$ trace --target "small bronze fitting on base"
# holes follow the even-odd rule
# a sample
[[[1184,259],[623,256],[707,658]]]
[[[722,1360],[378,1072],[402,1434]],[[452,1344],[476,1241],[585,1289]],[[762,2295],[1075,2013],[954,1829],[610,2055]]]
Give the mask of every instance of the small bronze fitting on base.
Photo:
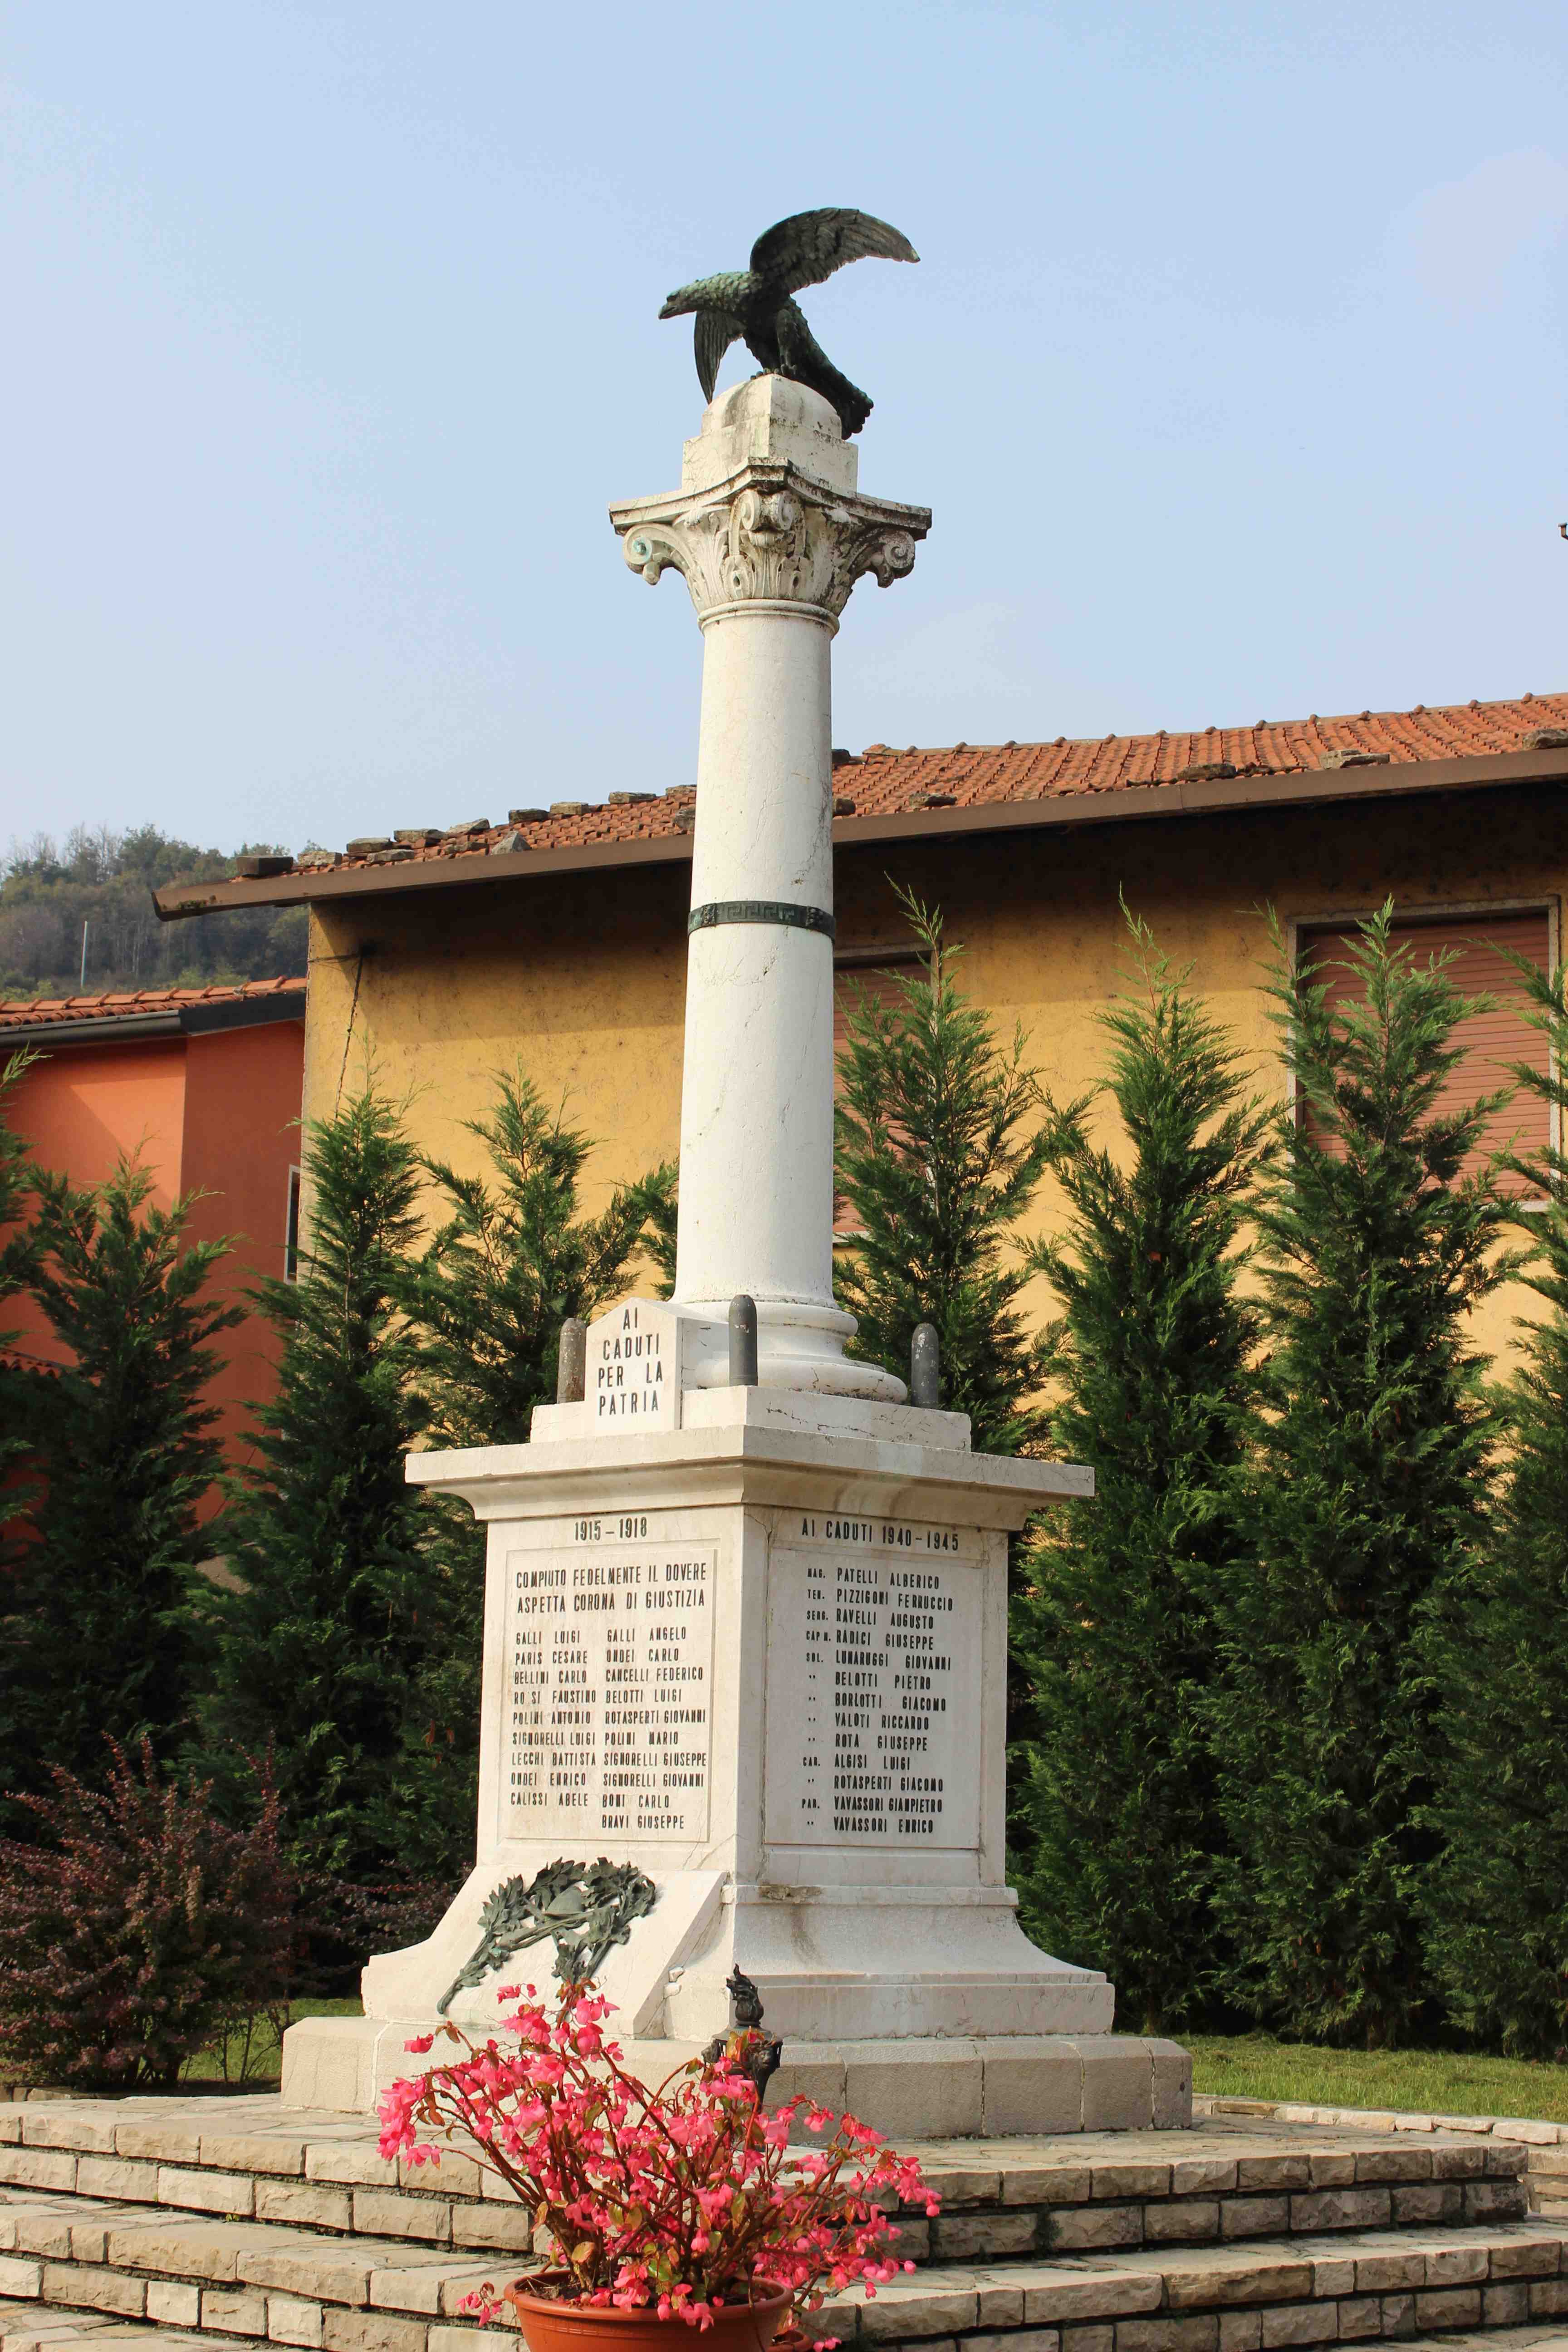
[[[763,2008],[756,1985],[736,1966],[727,1980],[731,2011],[728,2030],[714,2036],[703,2052],[704,2060],[710,2064],[726,2058],[751,2080],[762,2103],[768,2083],[782,2063],[782,2040],[766,2035],[762,2030]]]

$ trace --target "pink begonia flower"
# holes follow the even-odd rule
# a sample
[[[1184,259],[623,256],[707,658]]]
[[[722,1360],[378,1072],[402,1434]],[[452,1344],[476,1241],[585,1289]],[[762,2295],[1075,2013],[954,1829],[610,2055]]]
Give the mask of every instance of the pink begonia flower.
[[[455,2028],[447,2029],[462,2053],[451,2063],[395,2084],[379,2105],[383,2157],[438,2161],[439,2149],[416,2136],[416,2125],[463,2141],[542,2219],[583,2306],[653,2311],[705,2332],[718,2313],[759,2293],[790,2294],[797,2317],[818,2310],[824,2296],[858,2282],[868,2296],[912,2265],[891,2255],[896,2205],[937,2210],[914,2161],[883,2150],[878,2135],[802,2097],[764,2117],[750,2079],[731,2063],[688,2063],[653,2090],[626,2071],[622,2049],[600,2029],[612,2006],[588,1986],[563,1987],[550,2018],[529,1986],[529,2004],[503,2021],[513,2044],[475,2044]],[[529,2288],[527,2279],[465,2297],[461,2308],[490,2325]],[[828,2136],[818,2148],[790,2152],[792,2123]]]

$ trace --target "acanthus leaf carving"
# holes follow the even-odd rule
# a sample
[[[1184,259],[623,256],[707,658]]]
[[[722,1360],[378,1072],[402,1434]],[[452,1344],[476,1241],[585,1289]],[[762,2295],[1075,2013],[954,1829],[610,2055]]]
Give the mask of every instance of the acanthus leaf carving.
[[[929,510],[833,492],[789,465],[756,465],[713,492],[644,501],[611,512],[616,530],[625,533],[625,560],[653,585],[668,568],[684,575],[700,621],[737,604],[771,603],[811,608],[837,619],[859,577],[870,572],[884,587],[909,574],[930,522]]]

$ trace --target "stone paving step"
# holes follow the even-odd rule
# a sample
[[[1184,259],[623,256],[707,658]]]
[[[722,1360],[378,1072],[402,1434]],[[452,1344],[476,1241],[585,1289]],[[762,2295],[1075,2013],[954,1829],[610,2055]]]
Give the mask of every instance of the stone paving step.
[[[17,2308],[0,2298],[0,2352],[72,2352],[72,2347],[89,2347],[95,2352],[264,2352],[260,2339],[168,2330],[79,2314],[31,2316],[14,2322],[6,2318],[7,2310]],[[1399,2338],[1403,2352],[1568,2352],[1568,2332],[1553,2322],[1542,2325],[1499,2328],[1477,2334],[1464,2332]],[[22,2306],[32,2314],[37,2306]]]
[[[910,2221],[904,2250],[917,2261],[1268,2237],[1289,2232],[1517,2217],[1526,2211],[1525,2147],[1499,2139],[1268,2126],[1224,2118],[1196,2130],[922,2143],[919,2155],[945,2210],[936,2224]],[[449,2155],[438,2168],[384,2165],[367,2120],[289,2114],[275,2096],[252,2099],[151,2099],[0,2108],[0,2189],[69,2193],[437,2245],[522,2245],[511,2199],[469,2158]]]
[[[70,2195],[11,2194],[0,2201],[0,2294],[174,2327],[310,2346],[337,2341],[370,2352],[424,2352],[431,2320],[458,2319],[462,2298],[483,2284],[516,2270],[517,2248],[395,2245],[374,2237],[330,2236],[277,2222],[183,2213]],[[464,2327],[462,2343],[471,2350],[471,2328]]]
[[[1560,2183],[1568,2171],[1568,2125],[1538,2118],[1352,2108],[1293,2102],[1252,2100],[1225,2095],[1198,2094],[1193,2100],[1194,2120],[1200,2128],[1226,2119],[1246,2121],[1257,2126],[1348,2126],[1363,2132],[1394,2131],[1402,2134],[1458,2134],[1525,2145],[1529,2149],[1528,2173],[1533,2210],[1553,2212],[1568,2191]]]
[[[263,2352],[260,2339],[166,2330],[136,2323],[124,2323],[72,2314],[9,2322],[5,2300],[0,2297],[0,2352],[71,2352],[71,2347],[91,2347],[96,2352]],[[1436,2336],[1409,2336],[1399,2339],[1403,2352],[1568,2352],[1568,2331],[1554,2324],[1492,2329],[1480,2334],[1460,2332]]]
[[[1531,2145],[1528,2149],[1527,2181],[1531,2209],[1557,2218],[1568,2213],[1568,2145]]]
[[[1115,2250],[982,2263],[934,2263],[870,2295],[858,2289],[825,2308],[817,2331],[867,2346],[921,2346],[933,2352],[1237,2352],[1545,2323],[1568,2315],[1568,2231],[1533,2220],[1489,2226],[1411,2227],[1198,2248]],[[0,2208],[0,2296],[169,2330],[348,2352],[483,2352],[484,2345],[516,2346],[514,2330],[479,2330],[460,2306],[476,2286],[508,2273],[505,2252],[390,2245],[373,2238],[331,2237],[285,2225],[159,2211],[68,2195],[13,2195]]]
[[[1501,2228],[1385,2231],[1160,2253],[1144,2250],[1055,2263],[1016,2263],[970,2270],[933,2268],[880,2289],[873,2301],[858,2291],[831,2306],[836,2319],[855,2306],[858,2342],[942,2346],[1004,2336],[1026,2352],[1269,2352],[1269,2347],[1516,2325],[1568,2315],[1565,2234],[1552,2226],[1523,2221]]]
[[[17,2305],[0,2297],[0,2352],[69,2352],[73,2347],[92,2347],[99,2352],[124,2347],[124,2352],[239,2352],[247,2340],[170,2330],[80,2314],[38,2314],[38,2305]],[[25,2309],[31,2316],[15,2320],[10,2314]]]

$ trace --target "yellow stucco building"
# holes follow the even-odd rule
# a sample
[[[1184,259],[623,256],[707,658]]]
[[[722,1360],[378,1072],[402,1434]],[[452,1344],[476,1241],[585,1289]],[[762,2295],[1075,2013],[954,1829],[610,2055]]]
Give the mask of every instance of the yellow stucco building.
[[[1021,1021],[1041,1080],[1059,1097],[1081,1092],[1101,1074],[1105,1046],[1095,1019],[1124,973],[1123,898],[1254,1058],[1261,1092],[1287,1087],[1265,997],[1270,906],[1297,953],[1393,897],[1399,915],[1436,944],[1461,947],[1461,982],[1500,992],[1500,1009],[1477,1027],[1472,1084],[1497,1085],[1499,1061],[1539,1051],[1500,947],[1554,963],[1568,866],[1568,695],[1172,735],[835,755],[836,955],[844,991],[909,955],[894,884],[942,907],[949,937],[965,947],[964,986],[1007,1034]],[[595,1139],[587,1202],[677,1151],[693,794],[690,791],[510,812],[509,822],[405,832],[298,861],[255,859],[235,882],[169,887],[158,898],[168,919],[236,904],[308,902],[311,913],[304,1110],[320,1117],[373,1066],[384,1088],[408,1100],[408,1125],[424,1150],[466,1167],[477,1155],[462,1124],[487,1109],[496,1072],[515,1061]],[[1478,1337],[1496,1350],[1526,1301],[1516,1288],[1490,1302]],[[1534,1140],[1546,1133],[1542,1113],[1521,1102],[1505,1122]]]

